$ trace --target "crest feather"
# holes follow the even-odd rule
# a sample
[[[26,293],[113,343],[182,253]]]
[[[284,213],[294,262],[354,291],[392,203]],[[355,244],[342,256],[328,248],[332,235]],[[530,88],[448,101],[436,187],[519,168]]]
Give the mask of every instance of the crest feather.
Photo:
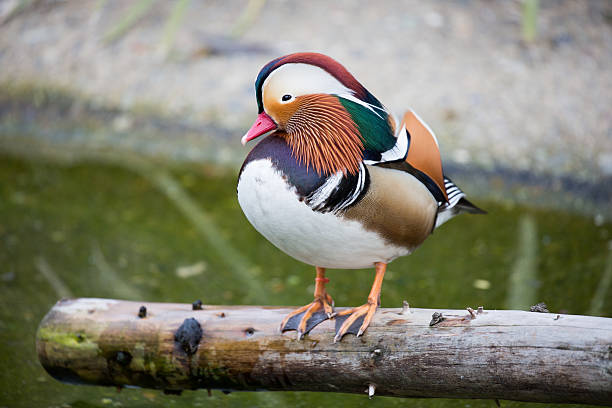
[[[341,64],[329,56],[320,53],[308,52],[300,52],[277,58],[269,62],[262,68],[257,77],[255,84],[258,107],[259,113],[263,112],[262,91],[262,87],[265,80],[274,70],[283,65],[290,63],[302,63],[316,66],[326,71],[346,87],[353,91],[354,96],[367,103],[382,109],[384,108],[380,101],[376,98]]]

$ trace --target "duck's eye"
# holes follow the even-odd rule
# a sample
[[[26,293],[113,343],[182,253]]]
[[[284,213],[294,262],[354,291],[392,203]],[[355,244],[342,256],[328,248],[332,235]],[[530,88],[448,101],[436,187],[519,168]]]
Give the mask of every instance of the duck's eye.
[[[284,95],[283,95],[281,99],[283,100],[281,101],[288,101],[292,99],[292,95],[286,94]]]

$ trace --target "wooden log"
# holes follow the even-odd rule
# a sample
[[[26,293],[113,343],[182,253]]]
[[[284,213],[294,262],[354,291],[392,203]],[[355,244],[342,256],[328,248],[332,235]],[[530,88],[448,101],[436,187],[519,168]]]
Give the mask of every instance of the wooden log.
[[[612,319],[607,318],[517,311],[476,311],[417,309],[380,309],[363,337],[348,335],[339,343],[333,343],[334,320],[322,323],[301,341],[295,340],[295,332],[279,333],[278,325],[291,308],[246,306],[203,306],[201,311],[187,304],[153,303],[84,298],[59,301],[41,322],[37,335],[37,349],[40,361],[49,374],[65,383],[116,386],[126,385],[175,391],[190,389],[322,391],[352,393],[373,392],[377,395],[404,397],[480,398],[544,402],[568,402],[606,405],[612,403]]]

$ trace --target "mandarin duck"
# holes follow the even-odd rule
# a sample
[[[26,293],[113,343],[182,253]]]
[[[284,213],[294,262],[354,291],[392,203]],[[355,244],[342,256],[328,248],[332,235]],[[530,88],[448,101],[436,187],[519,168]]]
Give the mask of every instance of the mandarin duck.
[[[315,53],[295,53],[272,60],[261,69],[254,83],[259,116],[242,139],[243,144],[271,132],[249,152],[240,170],[237,191],[239,205],[254,228],[277,247],[297,260],[316,266],[314,301],[290,313],[280,325],[281,332],[295,329],[299,340],[318,324],[333,317],[336,321],[334,343],[350,332],[360,337],[369,325],[380,303],[381,287],[387,264],[398,257],[410,254],[440,225],[461,212],[480,213],[484,212],[466,199],[464,194],[443,172],[438,143],[432,130],[413,111],[408,111],[400,122],[338,62],[326,55]],[[333,300],[326,290],[326,268],[353,269],[375,267],[375,278],[366,304],[335,313]]]

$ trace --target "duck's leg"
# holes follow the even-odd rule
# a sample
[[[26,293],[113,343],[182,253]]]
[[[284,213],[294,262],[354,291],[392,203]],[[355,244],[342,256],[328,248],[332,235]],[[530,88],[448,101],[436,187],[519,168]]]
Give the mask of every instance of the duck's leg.
[[[376,272],[375,279],[368,297],[368,302],[361,306],[340,312],[336,317],[336,334],[334,338],[334,342],[339,341],[345,334],[350,333],[360,336],[363,334],[369,325],[380,303],[380,294],[382,283],[386,269],[387,263],[377,262],[375,265]]]
[[[281,324],[280,329],[282,333],[289,330],[296,330],[298,340],[314,328],[318,324],[334,316],[333,307],[334,303],[331,297],[325,290],[325,284],[330,281],[325,276],[325,268],[316,267],[316,272],[314,298],[313,302],[298,309],[287,315]]]

